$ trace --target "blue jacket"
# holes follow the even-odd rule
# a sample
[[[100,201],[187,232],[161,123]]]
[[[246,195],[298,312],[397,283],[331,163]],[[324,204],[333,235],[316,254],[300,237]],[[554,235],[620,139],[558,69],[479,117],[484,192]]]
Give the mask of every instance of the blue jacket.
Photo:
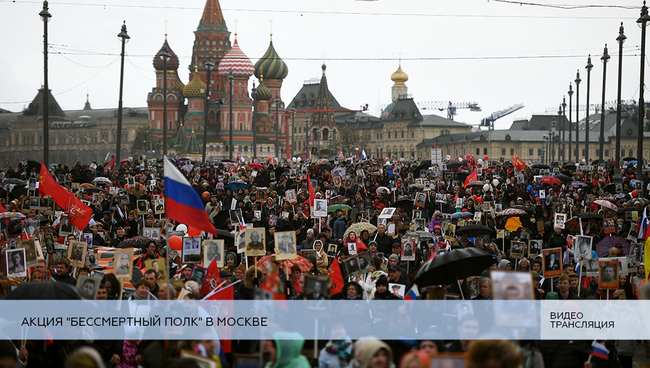
[[[334,222],[333,231],[333,238],[338,239],[342,239],[346,229],[346,223],[341,217]]]

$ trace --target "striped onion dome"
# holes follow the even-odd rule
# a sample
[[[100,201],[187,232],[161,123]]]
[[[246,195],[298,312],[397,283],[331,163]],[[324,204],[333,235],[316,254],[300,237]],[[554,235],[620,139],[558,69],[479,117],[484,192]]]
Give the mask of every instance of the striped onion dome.
[[[250,77],[255,71],[253,64],[240,48],[236,36],[235,37],[235,41],[228,53],[223,57],[219,64],[218,71],[221,76],[228,76],[231,70],[234,77]]]
[[[261,101],[267,101],[271,100],[272,96],[272,92],[265,86],[263,82],[263,78],[260,78],[260,83],[256,93],[256,100]]]
[[[255,76],[259,79],[263,75],[268,80],[282,80],[288,75],[288,68],[286,64],[279,56],[274,48],[272,40],[266,52],[255,64]]]

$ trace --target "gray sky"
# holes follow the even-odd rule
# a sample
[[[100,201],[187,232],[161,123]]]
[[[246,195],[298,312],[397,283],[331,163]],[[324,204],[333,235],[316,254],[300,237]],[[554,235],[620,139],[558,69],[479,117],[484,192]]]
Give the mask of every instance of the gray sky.
[[[400,56],[403,70],[409,75],[409,93],[418,101],[478,102],[483,112],[460,111],[455,120],[475,124],[493,112],[517,103],[525,103],[525,108],[497,121],[497,128],[507,128],[515,118],[527,118],[558,106],[579,69],[583,81],[580,87],[581,104],[586,104],[586,58],[592,53],[591,103],[601,103],[603,69],[600,60],[605,42],[612,58],[608,64],[606,101],[615,101],[617,90],[618,46],[616,39],[620,22],[624,23],[627,39],[624,45],[623,99],[638,99],[641,31],[636,24],[642,2],[637,0],[573,0],[561,4],[579,7],[572,10],[481,0],[390,0],[368,1],[339,0],[317,1],[295,0],[222,0],[221,5],[229,30],[237,30],[240,47],[254,63],[267,50],[272,21],[273,39],[276,50],[288,65],[289,73],[283,84],[282,98],[288,104],[307,79],[320,77],[320,66],[325,60],[330,91],[344,107],[354,109],[369,103],[371,114],[378,115],[381,107],[390,103],[391,74],[397,70]],[[92,107],[116,107],[118,98],[120,41],[117,37],[124,19],[131,39],[126,47],[124,107],[146,107],[146,98],[154,83],[153,56],[162,45],[166,28],[170,45],[181,60],[180,77],[187,84],[192,43],[206,1],[136,0],[62,0],[50,2],[50,12],[53,16],[48,26],[50,46],[50,88],[63,109],[81,109],[89,92]],[[33,99],[43,80],[41,1],[0,0],[0,25],[2,53],[0,57],[0,108],[18,112]],[[621,8],[598,8],[581,6],[612,4]]]

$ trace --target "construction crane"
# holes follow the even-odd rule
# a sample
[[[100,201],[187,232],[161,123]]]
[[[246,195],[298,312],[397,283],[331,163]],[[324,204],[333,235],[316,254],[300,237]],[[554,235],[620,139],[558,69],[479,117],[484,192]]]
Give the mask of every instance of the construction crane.
[[[440,111],[447,110],[447,118],[450,120],[454,120],[454,117],[457,113],[457,109],[470,109],[470,111],[482,111],[478,103],[479,102],[473,102],[453,103],[450,101],[426,101],[424,102],[417,102],[416,104],[418,108],[423,110],[432,109],[437,109]]]
[[[494,130],[494,122],[499,119],[521,109],[525,106],[522,102],[521,104],[516,104],[505,109],[500,110],[493,112],[490,116],[485,118],[481,120],[480,126],[487,126],[489,130]]]

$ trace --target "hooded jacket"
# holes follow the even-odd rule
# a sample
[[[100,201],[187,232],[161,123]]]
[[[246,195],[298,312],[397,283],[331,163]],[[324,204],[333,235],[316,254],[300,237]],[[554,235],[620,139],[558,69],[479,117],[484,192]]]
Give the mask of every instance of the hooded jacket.
[[[378,340],[363,340],[356,343],[354,348],[358,348],[355,354],[356,358],[360,364],[360,368],[368,368],[372,359],[381,349],[385,349],[388,352],[387,367],[384,368],[388,368],[393,360],[392,351],[390,347],[382,341]]]
[[[275,360],[272,365],[270,362],[265,365],[265,368],[310,368],[310,364],[305,356],[301,355],[301,351],[304,344],[304,340],[300,334],[296,332],[276,332],[274,335],[276,349],[277,351]],[[292,337],[292,341],[288,339]]]

